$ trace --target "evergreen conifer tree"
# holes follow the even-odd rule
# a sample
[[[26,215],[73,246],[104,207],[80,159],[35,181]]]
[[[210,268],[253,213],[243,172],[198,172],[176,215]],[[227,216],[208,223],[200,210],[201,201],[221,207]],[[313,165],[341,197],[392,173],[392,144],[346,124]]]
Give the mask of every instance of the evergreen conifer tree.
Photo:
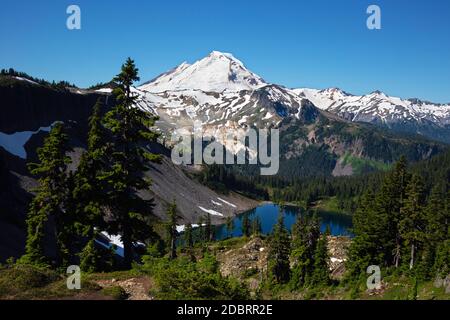
[[[129,59],[122,65],[121,72],[113,79],[118,85],[113,92],[117,104],[104,117],[104,125],[110,132],[110,142],[107,147],[109,160],[108,166],[101,178],[101,182],[105,185],[106,194],[112,221],[108,224],[109,234],[120,234],[124,247],[124,268],[130,268],[133,257],[133,243],[140,240],[144,240],[155,236],[153,230],[148,221],[153,209],[153,199],[145,200],[138,195],[140,190],[146,190],[150,187],[151,181],[143,176],[144,172],[149,169],[149,161],[159,161],[160,157],[150,152],[146,146],[157,138],[157,134],[150,129],[154,124],[155,118],[148,113],[135,106],[137,95],[132,92],[131,87],[134,82],[139,80],[138,71],[133,60]]]
[[[177,257],[176,248],[177,234],[178,236],[177,227],[177,207],[175,202],[173,202],[173,203],[169,205],[167,210],[168,222],[167,226],[168,230],[169,240],[169,244],[170,250],[169,255],[171,259],[175,259]]]
[[[234,227],[233,217],[227,217],[226,222],[227,237],[228,239],[231,235],[233,231]]]
[[[252,235],[257,236],[258,236],[262,233],[262,229],[261,220],[257,215],[252,221]]]
[[[290,287],[295,290],[300,288],[305,285],[308,274],[308,272],[311,268],[312,262],[312,258],[310,255],[310,251],[308,247],[308,238],[307,234],[308,230],[308,221],[307,217],[303,217],[302,215],[298,215],[297,219],[292,228],[292,232],[291,255],[293,261],[292,276],[291,274]]]
[[[384,265],[385,261],[385,251],[383,242],[386,241],[386,236],[387,216],[383,214],[375,208],[375,196],[370,188],[362,198],[360,204],[353,217],[353,232],[355,235],[349,249],[349,258],[346,264],[348,279],[354,279],[365,273],[368,266],[373,265]]]
[[[327,245],[328,242],[327,237],[327,233],[324,233],[318,242],[317,245],[314,256],[314,267],[311,279],[312,285],[328,285],[330,281],[329,273],[329,269],[328,265],[329,257]]]
[[[393,171],[386,178],[376,200],[376,207],[378,218],[378,223],[380,240],[383,242],[385,265],[390,265],[392,261],[397,268],[401,261],[402,245],[402,238],[399,229],[399,222],[401,219],[401,215],[400,211],[402,207],[406,194],[406,188],[410,179],[410,175],[407,170],[407,165],[406,157],[402,156],[395,164]],[[381,234],[384,229],[386,234]]]
[[[82,154],[75,176],[75,185],[72,194],[73,198],[76,203],[75,207],[78,223],[78,233],[83,237],[89,239],[80,253],[81,265],[82,270],[91,272],[98,271],[102,271],[100,266],[103,265],[111,266],[112,261],[104,262],[113,258],[110,252],[106,252],[107,256],[104,256],[105,250],[99,248],[94,244],[99,231],[107,229],[107,225],[105,221],[105,213],[108,203],[106,203],[105,188],[100,179],[107,165],[107,133],[102,124],[102,118],[101,114],[103,106],[102,98],[99,98],[93,108],[92,114],[89,120],[89,126],[87,146],[87,151]]]
[[[270,240],[268,259],[269,274],[273,282],[279,284],[288,282],[290,278],[290,263],[289,259],[290,251],[290,240],[288,232],[284,225],[284,219],[282,213],[280,213],[277,224],[275,226],[272,234]]]
[[[208,242],[212,241],[214,237],[214,228],[211,221],[211,217],[210,213],[208,213],[206,214],[205,225],[205,241]]]
[[[251,226],[248,214],[244,214],[242,218],[242,232],[244,236],[249,237],[251,234]]]
[[[416,259],[417,251],[420,246],[425,240],[425,234],[424,199],[424,188],[422,178],[418,175],[414,175],[411,180],[406,189],[406,198],[401,209],[401,217],[399,223],[399,230],[401,235],[405,242],[404,244],[410,248],[409,261],[409,269],[413,269]]]
[[[21,259],[22,262],[38,265],[45,265],[50,262],[46,256],[44,250],[44,240],[45,232],[50,217],[53,221],[57,253],[56,262],[58,266],[67,264],[69,257],[68,249],[71,244],[67,241],[70,237],[67,233],[72,225],[73,219],[70,212],[67,212],[65,207],[68,195],[67,184],[67,166],[71,160],[66,154],[71,149],[68,144],[68,137],[64,130],[63,123],[56,123],[44,141],[44,145],[37,150],[39,162],[30,164],[29,167],[32,174],[37,176],[39,185],[36,190],[36,194],[31,203],[27,219],[28,230],[25,254]]]
[[[425,209],[425,220],[426,224],[425,233],[426,238],[423,244],[424,248],[424,252],[420,267],[421,267],[424,278],[430,278],[433,273],[438,273],[442,270],[442,266],[438,268],[435,262],[438,257],[439,249],[444,246],[447,240],[447,246],[449,245],[449,227],[450,215],[445,184],[439,183],[433,187],[432,191]],[[447,256],[449,257],[450,247],[447,247]]]
[[[188,248],[192,248],[193,246],[192,224],[188,223],[185,227],[184,234],[183,238],[184,238],[185,247]]]
[[[205,228],[204,223],[205,225],[205,220],[203,216],[200,216],[198,220],[198,239],[201,243],[205,242]]]

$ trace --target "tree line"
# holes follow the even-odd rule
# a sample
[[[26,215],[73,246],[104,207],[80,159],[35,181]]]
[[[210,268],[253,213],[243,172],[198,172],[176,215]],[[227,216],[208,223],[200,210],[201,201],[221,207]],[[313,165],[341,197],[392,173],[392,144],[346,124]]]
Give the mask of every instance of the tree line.
[[[0,71],[0,75],[2,76],[6,76],[19,77],[30,80],[37,83],[45,86],[49,86],[53,88],[64,90],[68,87],[74,88],[78,87],[74,84],[70,83],[66,81],[57,81],[59,82],[54,81],[50,82],[46,80],[38,78],[33,77],[24,72],[17,71],[12,68],[8,68],[10,69],[1,69]]]
[[[239,179],[242,185],[253,185],[249,190],[258,189],[259,194],[265,194],[265,199],[278,203],[285,202],[298,204],[308,208],[317,201],[325,198],[336,197],[339,208],[343,211],[354,214],[364,193],[369,189],[376,191],[381,187],[385,178],[394,167],[393,163],[388,171],[378,171],[359,175],[336,177],[319,175],[314,177],[297,177],[293,175],[288,179],[283,176],[266,176],[252,175],[248,167],[236,166],[232,168],[218,165],[208,174],[204,174],[206,178],[212,185],[225,179]],[[444,184],[450,180],[450,150],[429,158],[409,165],[409,170],[419,175],[423,178],[425,194],[429,195],[436,181],[440,181]],[[239,190],[234,184],[227,184],[228,189]],[[248,196],[258,198],[255,192],[249,192]]]
[[[391,272],[406,273],[419,279],[430,279],[437,275],[448,275],[450,265],[450,242],[449,231],[450,209],[450,183],[448,167],[443,169],[445,174],[430,183],[427,188],[427,179],[422,176],[420,167],[413,167],[409,169],[405,158],[403,156],[395,165],[393,170],[386,175],[380,187],[376,190],[369,188],[364,194],[353,218],[353,231],[355,236],[350,247],[347,267],[348,277],[357,277],[363,273],[369,265],[377,265]],[[427,172],[428,177],[434,174],[431,170]],[[428,187],[432,189],[427,192]]]

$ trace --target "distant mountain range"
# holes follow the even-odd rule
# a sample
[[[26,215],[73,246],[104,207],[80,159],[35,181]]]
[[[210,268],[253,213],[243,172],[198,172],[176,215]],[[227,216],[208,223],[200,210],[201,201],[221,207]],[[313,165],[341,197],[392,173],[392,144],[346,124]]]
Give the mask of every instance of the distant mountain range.
[[[389,96],[384,93],[379,91],[375,91],[367,95],[360,96],[352,95],[337,88],[332,88],[321,90],[303,88],[293,90],[300,96],[306,98],[319,108],[333,113],[345,119],[356,122],[366,122],[393,129],[400,132],[415,133],[434,139],[446,142],[450,142],[450,104],[437,104],[416,99],[404,99]]]
[[[378,91],[362,96],[351,95],[337,88],[321,90],[304,88],[291,90],[280,85],[267,83],[264,79],[245,68],[243,63],[230,54],[213,51],[211,54],[191,65],[185,62],[173,69],[142,85],[137,89],[144,93],[142,103],[150,108],[156,108],[163,118],[168,117],[171,124],[170,115],[186,115],[190,118],[196,118],[207,124],[223,125],[230,121],[237,121],[239,125],[257,125],[278,124],[281,119],[287,116],[298,116],[302,102],[307,98],[315,107],[337,115],[345,120],[370,123],[402,132],[418,134],[438,141],[450,142],[450,104],[437,104],[416,99],[403,99],[389,96]]]
[[[238,130],[250,127],[263,128],[278,128],[282,131],[281,142],[282,153],[285,164],[281,174],[289,176],[293,173],[301,176],[322,174],[344,175],[362,172],[382,167],[395,160],[403,152],[413,160],[419,160],[437,151],[439,143],[427,142],[427,138],[450,143],[450,106],[389,97],[379,91],[359,98],[338,89],[315,90],[311,89],[290,89],[281,85],[268,83],[263,78],[248,70],[243,63],[230,54],[213,51],[206,57],[192,64],[184,63],[137,87],[136,91],[140,97],[138,106],[159,116],[158,129],[168,136],[177,128],[188,126],[199,120],[205,129],[225,130],[230,128]],[[313,161],[321,170],[310,170]]]

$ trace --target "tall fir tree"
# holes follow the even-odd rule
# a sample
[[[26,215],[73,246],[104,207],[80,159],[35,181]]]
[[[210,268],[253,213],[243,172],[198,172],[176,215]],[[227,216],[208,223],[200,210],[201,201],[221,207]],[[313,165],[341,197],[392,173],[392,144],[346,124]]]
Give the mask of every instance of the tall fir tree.
[[[248,214],[244,214],[242,218],[242,232],[244,236],[249,237],[251,234],[251,227],[250,220]]]
[[[257,215],[254,219],[252,219],[251,226],[252,224],[251,229],[252,235],[257,236],[261,235],[262,231],[262,227],[261,220]]]
[[[311,280],[311,285],[328,285],[330,282],[329,266],[328,265],[329,258],[328,249],[327,244],[328,246],[328,239],[327,241],[328,234],[325,232],[321,237],[317,244],[314,255],[314,262],[312,275]]]
[[[450,222],[449,197],[450,193],[446,191],[446,187],[445,183],[438,183],[433,188],[428,200],[425,210],[425,216],[426,226],[425,233],[426,239],[424,242],[424,252],[420,267],[424,278],[429,279],[434,274],[438,274],[446,270],[445,263],[437,262],[438,260],[445,261],[438,256],[440,251],[447,252],[447,260],[450,260],[449,223]]]
[[[30,171],[33,175],[37,176],[39,185],[36,190],[36,194],[31,203],[27,219],[28,231],[26,245],[25,254],[20,261],[37,265],[45,265],[50,262],[44,251],[45,246],[44,241],[49,219],[53,219],[53,231],[56,242],[56,265],[60,266],[68,263],[69,258],[70,237],[68,229],[73,225],[73,217],[70,212],[67,212],[65,207],[68,195],[67,180],[67,166],[71,161],[67,154],[71,149],[68,143],[68,137],[64,130],[63,123],[56,123],[44,141],[44,145],[37,150],[39,162],[29,164]]]
[[[105,189],[112,221],[108,224],[109,234],[120,234],[124,247],[124,268],[130,268],[133,257],[133,242],[140,241],[156,236],[148,220],[152,213],[153,199],[145,200],[138,195],[139,191],[148,189],[151,184],[150,179],[144,176],[144,172],[149,169],[149,163],[153,161],[159,161],[160,157],[150,152],[146,146],[157,138],[157,134],[151,130],[156,119],[148,113],[135,106],[137,95],[131,91],[131,87],[134,82],[139,80],[138,71],[133,60],[128,58],[122,67],[120,72],[114,79],[118,86],[113,92],[117,104],[104,116],[104,125],[110,131],[111,141],[108,145],[109,164],[100,180],[106,185]]]
[[[184,243],[185,249],[191,260],[191,261],[195,261],[195,258],[193,250],[194,243],[193,240],[193,235],[192,226],[189,222],[185,227],[184,234],[183,233]]]
[[[229,238],[230,237],[232,233],[234,228],[234,224],[233,217],[227,217],[226,222],[227,238]]]
[[[168,206],[167,211],[168,222],[167,223],[167,228],[169,239],[168,237],[169,247],[170,248],[169,257],[174,260],[177,256],[176,248],[178,232],[177,231],[177,222],[178,218],[177,213],[177,206],[175,202],[174,202]]]
[[[384,182],[376,200],[376,206],[379,222],[378,224],[384,223],[387,225],[379,227],[386,230],[386,234],[382,236],[384,252],[385,265],[390,265],[393,261],[394,267],[399,267],[401,261],[402,249],[402,238],[398,227],[401,216],[400,209],[401,211],[406,194],[406,188],[410,179],[410,175],[407,170],[408,163],[407,162],[406,157],[402,156],[395,164],[392,172],[387,177]]]
[[[291,257],[293,262],[292,272],[291,276],[290,285],[291,289],[295,290],[299,289],[304,286],[306,282],[308,277],[308,273],[311,268],[312,262],[312,258],[310,255],[310,250],[308,246],[308,225],[308,218],[298,214],[296,221],[292,227]]]
[[[197,231],[198,237],[198,241],[201,243],[205,242],[205,220],[203,216],[201,214],[198,219],[198,233]]]
[[[278,221],[274,228],[274,229],[269,241],[268,266],[268,270],[271,281],[276,284],[280,284],[288,282],[290,278],[290,263],[289,259],[290,251],[290,240],[288,232],[284,225],[284,218],[282,213],[278,216]]]
[[[376,197],[370,188],[362,197],[360,204],[353,217],[353,232],[355,236],[352,241],[349,250],[349,258],[346,263],[347,279],[353,279],[357,278],[365,273],[368,266],[373,265],[385,265],[386,260],[384,247],[385,242],[389,241],[387,230],[388,221],[388,216],[381,211],[376,209]]]
[[[403,240],[404,240],[406,246],[409,247],[409,270],[413,269],[416,259],[417,251],[425,239],[425,222],[424,209],[425,201],[424,188],[422,179],[419,175],[415,174],[412,178],[406,189],[406,196],[401,211],[401,216],[399,222],[399,231]]]
[[[205,230],[204,228],[205,234],[205,241],[208,242],[212,241],[214,238],[214,227],[212,224],[211,218],[211,214],[209,213],[206,214],[205,223]]]
[[[308,253],[310,257],[313,257],[316,249],[317,244],[320,238],[320,219],[319,219],[317,211],[314,211],[312,218],[310,218],[307,227],[307,234],[306,232],[307,238],[307,242],[309,253]]]
[[[91,272],[98,271],[102,271],[102,266],[108,266],[112,265],[112,256],[110,252],[99,248],[94,244],[99,231],[107,229],[107,225],[105,219],[108,203],[106,203],[105,188],[100,179],[107,165],[107,133],[102,124],[102,116],[103,102],[100,97],[94,106],[89,122],[89,126],[87,142],[87,150],[82,155],[75,176],[75,185],[72,194],[73,198],[76,203],[75,210],[79,222],[78,233],[83,237],[89,239],[80,253],[80,257],[82,270]]]

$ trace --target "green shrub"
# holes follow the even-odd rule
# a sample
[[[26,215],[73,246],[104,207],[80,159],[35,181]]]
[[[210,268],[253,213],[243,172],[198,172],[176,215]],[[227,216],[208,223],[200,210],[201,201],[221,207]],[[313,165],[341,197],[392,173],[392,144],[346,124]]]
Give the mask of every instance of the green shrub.
[[[248,289],[237,281],[236,279],[223,277],[218,270],[218,266],[217,262],[213,256],[206,254],[205,258],[196,263],[191,261],[187,258],[183,257],[173,260],[166,258],[153,258],[148,256],[144,258],[144,265],[140,268],[152,276],[156,283],[156,288],[150,293],[158,299],[172,300],[185,299],[225,299],[242,300],[247,299],[250,295]]]
[[[0,297],[10,296],[18,294],[30,289],[42,288],[60,279],[59,275],[54,271],[35,267],[28,265],[24,265],[16,264],[16,265],[5,267],[7,268],[0,269]]]
[[[128,295],[126,291],[120,286],[113,286],[109,287],[106,287],[101,290],[101,293],[104,295],[112,297],[115,300],[126,300],[128,297]]]

